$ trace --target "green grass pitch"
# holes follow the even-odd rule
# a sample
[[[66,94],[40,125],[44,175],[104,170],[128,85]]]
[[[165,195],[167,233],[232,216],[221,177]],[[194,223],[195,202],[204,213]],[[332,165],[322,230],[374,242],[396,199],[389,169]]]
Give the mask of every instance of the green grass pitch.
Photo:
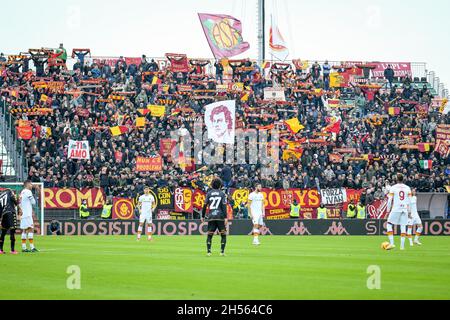
[[[137,243],[134,236],[85,236],[80,237],[37,237],[36,243],[41,253],[21,253],[16,256],[8,254],[0,256],[0,270],[2,287],[0,299],[258,299],[450,299],[450,237],[422,237],[423,246],[410,248],[408,244],[406,250],[382,251],[379,246],[387,237],[293,237],[273,236],[261,237],[262,246],[252,246],[250,236],[228,236],[227,257],[219,256],[220,236],[215,236],[213,242],[213,257],[205,257],[205,236],[157,237],[150,243],[144,238]],[[72,265],[80,266],[81,273],[81,290],[71,290],[67,288],[67,268]],[[381,274],[381,290],[371,290],[367,289],[368,268],[372,265],[379,266]],[[7,236],[5,248],[9,253],[9,240]],[[400,240],[396,237],[396,245]]]

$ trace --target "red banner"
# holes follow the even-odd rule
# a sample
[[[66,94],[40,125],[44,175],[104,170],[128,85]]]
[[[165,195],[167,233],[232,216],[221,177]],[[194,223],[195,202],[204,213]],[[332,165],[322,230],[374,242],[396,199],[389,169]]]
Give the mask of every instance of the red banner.
[[[195,190],[193,193],[193,198],[192,202],[193,204],[193,208],[200,211],[203,207],[205,202],[206,197],[206,193],[200,190]]]
[[[175,54],[167,53],[166,56],[169,59],[170,63],[170,70],[173,72],[189,72],[188,61],[187,56],[184,54]]]
[[[388,62],[384,63],[373,63],[376,67],[373,71],[373,76],[377,78],[384,78],[384,71],[390,64],[395,74],[395,77],[412,77],[412,74],[411,63],[395,62],[386,63]]]
[[[175,212],[183,212],[192,213],[193,211],[193,204],[192,200],[193,196],[193,192],[192,189],[186,187],[182,187],[180,188],[176,188],[174,194],[174,200]]]
[[[152,158],[138,157],[136,159],[136,171],[139,172],[148,172],[161,171],[163,165],[161,156],[157,156]]]
[[[127,66],[133,64],[137,65],[138,67],[141,64],[142,60],[142,58],[140,57],[125,57],[125,61],[127,65]]]
[[[30,126],[26,126],[22,127],[17,127],[17,130],[19,138],[24,140],[28,140],[32,138],[33,134],[33,128]]]
[[[384,200],[376,200],[371,204],[367,206],[366,211],[368,215],[368,218],[375,219],[386,219],[388,214],[387,207],[388,200],[386,199],[382,199]]]
[[[315,189],[289,189],[285,190],[263,189],[261,190],[264,195],[266,212],[266,217],[269,219],[287,219],[290,215],[290,206],[295,199],[299,205],[300,203],[300,217],[306,219],[313,219],[317,217],[316,209],[320,206],[321,200],[320,193]],[[341,210],[347,211],[347,204],[353,201],[359,201],[362,191],[363,190],[346,189],[347,198],[347,202],[340,205],[329,207],[329,217],[339,217]],[[238,207],[242,203],[247,203],[249,191],[244,189],[232,189],[231,192],[232,199],[234,200],[234,208]]]
[[[129,220],[135,219],[134,218],[134,209],[133,200],[131,199],[114,197],[113,200],[112,215],[112,219]]]
[[[173,149],[176,145],[176,141],[172,139],[168,138],[164,139],[160,139],[160,155],[162,156],[165,154],[170,155]]]
[[[82,200],[87,200],[87,204],[88,208],[93,208],[97,209],[102,208],[105,201],[105,196],[103,190],[100,188],[91,188],[93,189],[85,188],[80,190],[73,188],[44,188],[44,205],[45,209],[79,209]]]

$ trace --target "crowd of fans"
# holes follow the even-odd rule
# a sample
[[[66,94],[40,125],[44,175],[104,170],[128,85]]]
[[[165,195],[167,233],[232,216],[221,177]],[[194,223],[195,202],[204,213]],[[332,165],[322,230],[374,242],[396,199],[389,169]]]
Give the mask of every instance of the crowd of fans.
[[[397,141],[403,139],[402,128],[420,128],[418,142],[434,142],[437,125],[450,123],[450,119],[435,109],[421,115],[406,112],[413,110],[413,106],[401,104],[402,100],[419,102],[424,105],[430,105],[433,97],[425,83],[417,88],[409,77],[395,83],[392,68],[387,68],[382,88],[354,83],[345,88],[330,88],[330,72],[333,68],[338,71],[341,67],[315,63],[307,67],[280,64],[265,69],[248,59],[232,63],[232,79],[226,79],[221,61],[210,64],[211,73],[205,72],[206,63],[190,64],[191,72],[171,72],[169,68],[162,68],[154,61],[143,56],[140,64],[134,63],[127,65],[123,57],[112,66],[102,61],[95,63],[81,55],[71,70],[66,70],[61,63],[48,67],[37,58],[37,70],[31,73],[27,60],[14,64],[6,64],[6,58],[0,57],[4,67],[0,77],[0,88],[8,109],[30,107],[45,104],[40,97],[44,94],[49,97],[53,112],[46,115],[34,116],[18,113],[17,119],[32,121],[35,133],[26,143],[25,151],[29,166],[29,178],[35,182],[43,182],[46,187],[103,187],[107,195],[131,197],[142,192],[144,186],[190,186],[204,188],[209,176],[216,174],[222,177],[228,188],[250,188],[259,182],[267,188],[333,188],[344,187],[365,190],[367,202],[383,198],[388,185],[393,184],[396,173],[401,172],[406,176],[406,183],[421,192],[445,192],[445,186],[449,184],[450,162],[432,149],[428,152],[401,148]],[[194,121],[203,118],[204,106],[218,99],[236,99],[236,128],[258,128],[275,124],[284,131],[283,121],[296,117],[305,128],[295,135],[286,134],[282,137],[291,141],[309,139],[301,146],[303,153],[300,159],[281,160],[285,145],[280,148],[279,171],[275,177],[262,177],[261,164],[196,166],[200,171],[183,171],[169,154],[163,154],[163,170],[159,172],[135,172],[135,157],[159,155],[160,149],[160,138],[170,138],[170,132],[184,127],[191,132]],[[175,101],[166,106],[166,116],[159,118],[147,114],[145,128],[135,128],[135,118],[142,115],[138,112],[149,104],[161,104],[161,99]],[[68,139],[89,141],[91,152],[90,160],[72,160],[67,157]],[[65,93],[50,94],[45,88],[33,87],[32,82],[44,79],[65,82]],[[264,87],[283,86],[286,99],[285,103],[264,102]],[[317,138],[331,120],[341,118],[340,133],[320,136],[326,143],[307,143]],[[215,91],[218,86],[228,81],[243,83],[244,93],[235,90]],[[330,155],[343,148],[356,149],[356,156],[344,156],[336,161],[330,161]],[[109,127],[128,126],[128,133],[112,137]],[[179,85],[192,85],[192,90],[204,90],[196,95],[180,92]],[[339,98],[340,104],[352,104],[353,107],[331,108],[328,102]],[[107,100],[114,92],[128,92],[123,100]],[[51,137],[37,134],[42,126],[51,127]],[[419,160],[433,160],[432,169],[422,169]],[[388,109],[392,107],[400,107],[402,112],[398,115],[388,115]],[[67,56],[65,52],[57,58],[66,64]],[[72,94],[82,90],[85,94]]]

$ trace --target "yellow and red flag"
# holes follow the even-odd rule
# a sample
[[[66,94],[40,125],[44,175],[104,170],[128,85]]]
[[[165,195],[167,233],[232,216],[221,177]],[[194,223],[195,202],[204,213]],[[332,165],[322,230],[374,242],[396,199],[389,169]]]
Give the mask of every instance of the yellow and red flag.
[[[123,134],[127,132],[128,132],[128,128],[125,126],[116,126],[114,127],[110,127],[111,134],[114,136],[118,136]]]
[[[288,129],[292,134],[296,134],[297,133],[305,128],[299,121],[298,118],[294,118],[289,120],[284,121],[284,122]]]

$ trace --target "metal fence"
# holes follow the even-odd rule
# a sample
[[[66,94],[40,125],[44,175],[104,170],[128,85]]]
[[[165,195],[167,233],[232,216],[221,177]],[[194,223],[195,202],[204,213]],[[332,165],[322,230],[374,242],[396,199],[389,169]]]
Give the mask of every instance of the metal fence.
[[[2,164],[1,169],[6,181],[23,181],[27,178],[28,168],[24,152],[24,143],[22,140],[18,139],[15,124],[16,119],[8,112],[7,105],[5,101],[0,100],[0,159]]]

